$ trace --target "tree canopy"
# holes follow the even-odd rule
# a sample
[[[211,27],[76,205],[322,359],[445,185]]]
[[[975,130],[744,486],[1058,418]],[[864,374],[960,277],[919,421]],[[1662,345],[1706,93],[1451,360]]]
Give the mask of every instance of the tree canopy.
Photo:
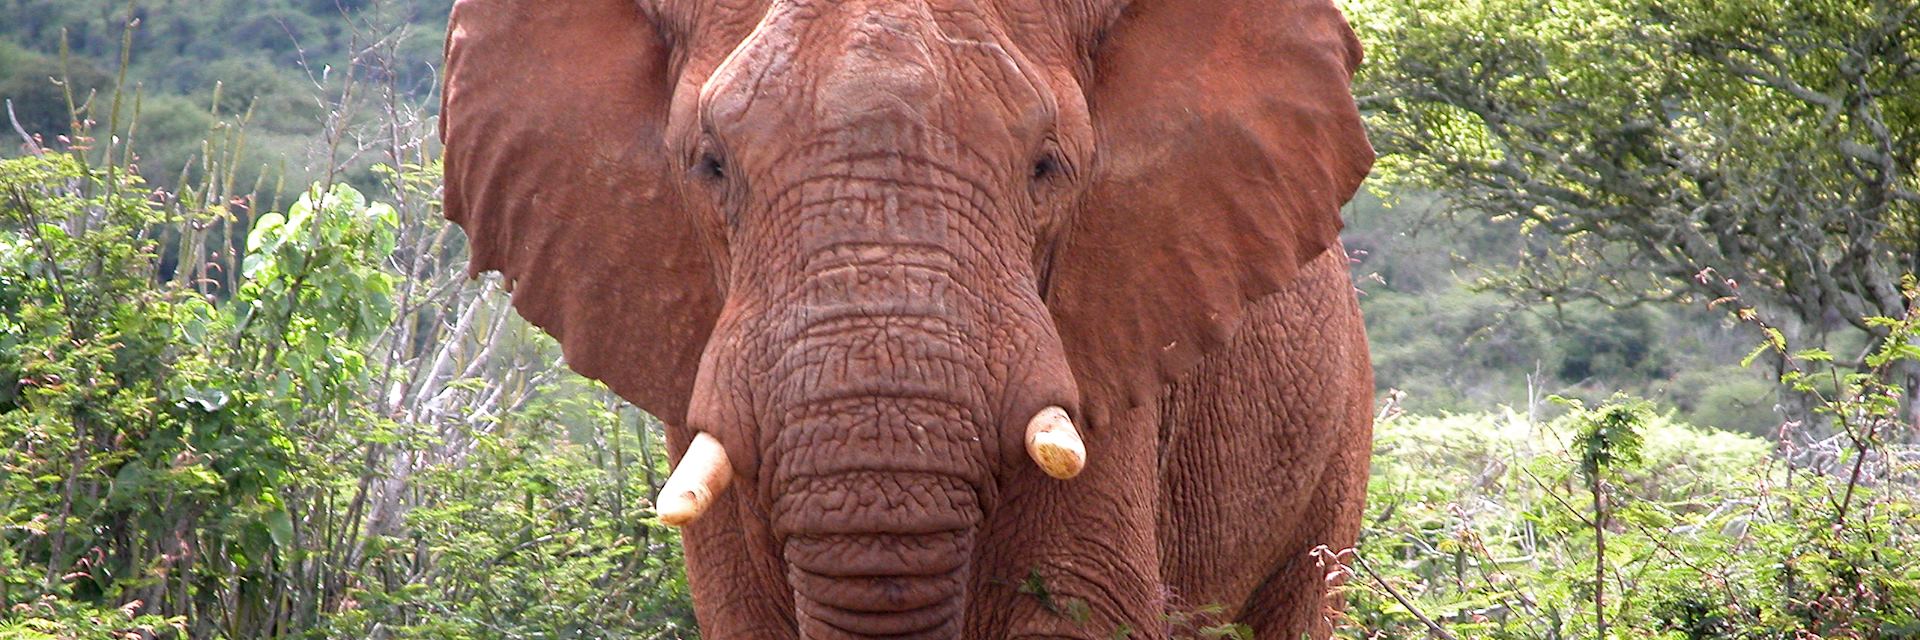
[[[1741,0],[1708,4],[1662,0],[1584,0],[1543,4],[1525,0],[1367,0],[1348,7],[1371,57],[1358,89],[1381,157],[1380,186],[1440,192],[1449,212],[1468,221],[1517,224],[1529,243],[1519,269],[1498,280],[1503,288],[1549,299],[1598,298],[1617,305],[1653,300],[1714,301],[1810,340],[1847,325],[1879,341],[1888,334],[1872,317],[1899,317],[1907,309],[1900,278],[1920,271],[1920,59],[1920,4],[1899,0]]]

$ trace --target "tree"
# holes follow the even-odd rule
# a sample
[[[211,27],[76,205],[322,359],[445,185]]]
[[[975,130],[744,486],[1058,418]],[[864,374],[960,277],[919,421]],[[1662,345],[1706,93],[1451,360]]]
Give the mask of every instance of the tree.
[[[1372,58],[1359,83],[1387,184],[1440,191],[1448,197],[1445,212],[1471,221],[1514,223],[1529,239],[1524,269],[1496,280],[1507,290],[1548,299],[1596,298],[1613,304],[1707,301],[1730,308],[1744,319],[1779,328],[1797,343],[1820,343],[1835,329],[1866,334],[1866,349],[1850,355],[1857,368],[1890,334],[1870,317],[1904,317],[1911,302],[1900,291],[1901,276],[1920,272],[1920,95],[1920,4],[1905,0],[1736,0],[1706,4],[1661,0],[1584,0],[1543,4],[1528,0],[1370,0],[1348,6]],[[1920,368],[1908,366],[1894,375],[1907,389],[1909,414],[1920,418],[1912,399],[1920,387]]]

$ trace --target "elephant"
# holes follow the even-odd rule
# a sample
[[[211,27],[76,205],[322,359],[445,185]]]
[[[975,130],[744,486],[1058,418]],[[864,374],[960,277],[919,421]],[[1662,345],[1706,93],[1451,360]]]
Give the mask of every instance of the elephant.
[[[674,469],[654,507],[660,521],[681,527],[688,579],[703,638],[1175,638],[1192,611],[1214,611],[1265,638],[1327,637],[1337,602],[1326,551],[1351,548],[1360,528],[1373,425],[1372,368],[1347,258],[1339,242],[1340,214],[1375,160],[1350,88],[1362,48],[1331,0],[461,0],[452,8],[441,116],[445,216],[465,230],[473,273],[499,271],[518,313],[559,340],[567,365],[662,420]]]

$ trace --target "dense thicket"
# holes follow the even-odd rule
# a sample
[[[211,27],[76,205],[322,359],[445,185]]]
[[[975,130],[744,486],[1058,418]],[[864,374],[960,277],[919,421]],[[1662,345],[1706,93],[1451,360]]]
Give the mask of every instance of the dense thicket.
[[[1867,487],[1849,491],[1848,443],[1781,449],[1770,440],[1690,426],[1654,416],[1647,405],[1630,401],[1578,408],[1554,421],[1510,412],[1432,417],[1390,416],[1377,426],[1375,465],[1361,550],[1344,557],[1352,569],[1335,574],[1350,596],[1346,637],[1463,639],[1649,638],[1658,640],[1817,638],[1889,639],[1913,637],[1920,629],[1920,525],[1910,509],[1920,497],[1920,451],[1889,457],[1873,454]]]
[[[88,167],[86,154],[53,151],[0,162],[0,444],[0,638],[193,637],[673,637],[690,625],[675,536],[644,509],[666,474],[658,424],[556,364],[556,346],[513,316],[493,281],[467,282],[456,237],[438,217],[430,163],[388,172],[397,205],[371,202],[347,184],[315,185],[287,209],[255,217],[241,247],[195,270],[161,271],[159,228],[180,226],[183,245],[200,246],[233,220],[226,202],[158,200],[125,168]]]

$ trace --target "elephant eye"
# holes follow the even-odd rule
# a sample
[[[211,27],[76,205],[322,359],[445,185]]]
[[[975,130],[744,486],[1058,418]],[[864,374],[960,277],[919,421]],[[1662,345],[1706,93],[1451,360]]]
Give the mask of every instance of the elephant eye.
[[[1059,162],[1055,156],[1049,154],[1044,156],[1034,164],[1031,174],[1031,178],[1035,180],[1045,179],[1059,173],[1061,168]]]
[[[702,154],[695,166],[695,172],[701,177],[715,181],[725,179],[727,168],[723,160],[711,152]]]

